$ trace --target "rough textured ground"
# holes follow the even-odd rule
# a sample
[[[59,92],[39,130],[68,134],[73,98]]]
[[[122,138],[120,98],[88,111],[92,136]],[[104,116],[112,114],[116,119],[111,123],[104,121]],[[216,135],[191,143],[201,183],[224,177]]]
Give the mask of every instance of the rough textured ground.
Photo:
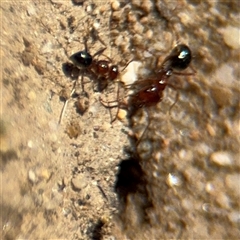
[[[129,1],[121,2],[90,1],[74,4],[81,1],[1,1],[1,126],[0,130],[1,146],[1,235],[3,239],[173,239],[240,239],[239,224],[240,218],[239,201],[240,195],[239,136],[240,132],[239,119],[239,61],[240,57],[239,28],[239,3],[235,1],[216,2],[211,0],[200,3],[196,1]],[[116,121],[111,127],[109,111],[100,104],[99,97],[110,99],[115,97],[116,84],[111,84],[102,94],[95,92],[93,82],[84,84],[88,96],[81,99],[88,106],[82,115],[76,112],[75,99],[70,99],[60,126],[58,120],[64,103],[59,98],[71,93],[73,82],[62,72],[62,64],[68,61],[68,56],[84,48],[83,39],[87,35],[89,52],[93,54],[103,47],[108,47],[103,53],[122,68],[131,59],[141,61],[144,67],[139,73],[139,78],[143,78],[154,71],[155,62],[161,62],[178,41],[191,47],[194,57],[191,67],[197,71],[194,76],[175,76],[171,80],[177,87],[179,99],[169,113],[170,108],[175,99],[176,91],[169,88],[165,90],[163,101],[156,106],[148,109],[150,125],[137,147],[128,133],[139,138],[147,123],[146,109],[140,110],[130,121],[132,128],[128,130],[128,122]],[[85,76],[84,81],[90,80]]]

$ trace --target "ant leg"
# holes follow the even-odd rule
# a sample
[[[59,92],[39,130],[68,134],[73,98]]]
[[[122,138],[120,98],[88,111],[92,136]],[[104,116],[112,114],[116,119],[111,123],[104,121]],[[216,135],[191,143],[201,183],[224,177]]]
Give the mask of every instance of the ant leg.
[[[113,103],[118,102],[117,100],[111,101],[104,101],[101,97],[100,95],[99,99],[100,103],[105,107],[108,108],[113,108],[118,107],[119,104],[115,105],[111,105],[110,107],[109,103]]]
[[[116,122],[117,117],[119,113],[120,106],[119,105],[119,96],[120,88],[119,84],[120,84],[118,80],[117,84],[118,82],[117,91],[117,102],[118,102],[116,115],[115,115],[114,119],[112,119],[112,115],[110,109],[109,110],[111,118],[111,125],[115,120]]]
[[[130,61],[128,61],[121,71],[122,72],[127,68],[130,63],[134,61],[133,57]]]
[[[123,108],[127,106],[127,104],[123,102],[120,101],[123,99],[125,98],[121,98],[121,100],[117,99],[119,100],[108,101],[104,101],[100,96],[99,99],[99,100],[102,105],[107,108],[114,108],[120,106],[124,107]],[[112,105],[110,106],[109,103],[118,103],[114,105]],[[121,104],[121,105],[119,104],[120,102]]]
[[[107,47],[103,48],[97,51],[92,57],[93,58],[97,56],[97,55],[101,55],[106,49],[106,48]]]
[[[105,47],[101,49],[96,52],[92,57],[93,58],[97,56],[97,55],[101,55],[106,49],[108,47]],[[85,51],[88,52],[87,41],[86,37],[85,36],[84,41]]]
[[[85,35],[83,38],[84,43],[85,51],[88,52],[87,41],[87,37]]]
[[[175,90],[176,91],[176,95],[174,103],[171,105],[168,112],[170,116],[171,111],[177,102],[179,98],[179,92],[178,92],[176,87],[171,84],[167,84],[167,86],[168,86]]]
[[[88,94],[87,93],[84,88],[84,85],[87,83],[92,82],[90,81],[84,82],[84,76],[85,72],[84,71],[81,75],[81,85],[82,91],[84,94]],[[76,87],[76,82],[75,85]]]
[[[81,84],[82,92],[84,93],[85,92],[84,87],[84,81],[83,83],[84,78],[84,74],[82,74],[81,77]],[[75,83],[75,85],[76,85],[76,84]]]
[[[146,107],[147,119],[147,124],[141,136],[137,141],[136,143],[136,147],[137,147],[143,138],[143,137],[145,134],[150,125],[149,115],[149,111]]]
[[[180,92],[176,91],[176,95],[174,103],[170,106],[169,110],[169,114],[170,116],[171,111],[177,102],[179,98],[179,93]]]
[[[196,70],[191,66],[188,67],[191,68],[192,72],[186,73],[182,72],[178,72],[174,71],[172,73],[177,75],[186,76],[191,76],[196,74]]]
[[[119,111],[121,107],[123,108],[127,106],[127,104],[123,102],[122,101],[123,98],[120,99],[119,97],[120,93],[120,83],[118,80],[117,84],[118,82],[117,91],[117,100],[111,101],[105,101],[101,99],[103,98],[99,97],[99,99],[100,103],[106,108],[108,108],[110,113],[111,120],[111,124],[116,121],[117,117],[118,117]],[[117,111],[114,118],[113,119],[112,114],[110,110],[112,108],[116,108],[117,106]],[[117,103],[113,105],[108,105],[111,103]]]
[[[109,109],[109,112],[111,120],[110,122],[111,124],[116,120],[117,116],[113,119],[112,114],[110,109],[117,107],[119,108],[119,103],[116,104],[118,105],[114,105],[110,106],[109,103],[116,102],[117,102],[116,100],[114,101],[109,102],[102,100],[101,95],[99,98],[100,103],[106,108]]]
[[[193,75],[197,72],[190,64],[189,68],[193,71],[194,74]]]

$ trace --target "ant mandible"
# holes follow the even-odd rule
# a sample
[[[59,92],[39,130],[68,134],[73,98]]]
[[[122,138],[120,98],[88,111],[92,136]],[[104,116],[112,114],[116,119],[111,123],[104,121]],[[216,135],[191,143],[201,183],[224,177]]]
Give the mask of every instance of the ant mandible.
[[[120,101],[118,100],[110,102],[107,102],[100,99],[101,103],[107,108],[111,108],[118,107],[117,113],[114,119],[110,120],[112,124],[116,119],[120,108],[127,109],[129,117],[133,116],[140,108],[153,106],[162,101],[163,97],[163,92],[167,85],[168,86],[174,89],[176,88],[173,85],[169,83],[169,79],[173,74],[178,75],[192,75],[195,73],[183,73],[177,71],[182,71],[189,67],[192,57],[191,50],[187,45],[183,44],[179,44],[172,50],[170,54],[166,57],[156,73],[155,73],[153,77],[148,78],[129,85],[129,90],[132,90],[134,92],[128,96],[127,102]],[[148,123],[140,139],[141,139],[149,125],[149,120]],[[171,109],[178,99],[178,92],[174,103],[171,107]],[[114,102],[118,103],[115,105],[108,105]]]

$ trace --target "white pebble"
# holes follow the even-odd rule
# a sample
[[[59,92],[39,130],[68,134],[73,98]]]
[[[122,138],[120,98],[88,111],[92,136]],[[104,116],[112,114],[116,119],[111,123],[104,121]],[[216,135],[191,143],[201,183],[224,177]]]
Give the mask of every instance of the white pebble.
[[[119,1],[115,1],[113,2],[112,3],[112,9],[115,11],[119,10],[120,5]]]
[[[211,154],[210,159],[213,162],[218,165],[223,166],[227,166],[232,164],[233,160],[232,155],[225,151],[217,151],[219,152],[215,152]]]
[[[32,140],[29,140],[27,144],[29,148],[32,148],[33,147],[33,143]]]
[[[28,179],[33,183],[35,183],[37,180],[37,178],[35,173],[31,168],[28,173]]]
[[[121,76],[121,81],[126,85],[134,83],[137,80],[138,72],[139,67],[143,64],[140,62],[136,61],[132,61],[131,64],[130,62]]]
[[[229,220],[234,223],[239,223],[240,221],[240,212],[235,211],[228,214],[228,216]]]
[[[88,185],[88,181],[85,176],[84,174],[78,174],[80,175],[76,176],[76,178],[73,178],[72,181],[73,189],[77,191],[82,189],[84,188]]]
[[[223,34],[223,38],[226,44],[230,47],[234,49],[240,49],[240,38],[239,40],[240,33],[240,29],[236,27],[230,26],[225,27],[227,28],[221,29],[218,31]]]
[[[176,176],[176,175],[169,173],[167,179],[166,183],[167,181],[167,183],[170,187],[177,186],[181,185],[181,181],[180,181],[179,177]]]

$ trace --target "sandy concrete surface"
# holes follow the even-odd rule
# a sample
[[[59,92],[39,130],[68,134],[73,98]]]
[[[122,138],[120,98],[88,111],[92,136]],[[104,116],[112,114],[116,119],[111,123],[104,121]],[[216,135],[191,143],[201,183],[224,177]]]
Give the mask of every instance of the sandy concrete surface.
[[[239,203],[240,193],[239,137],[240,133],[239,119],[240,73],[239,61],[240,57],[239,29],[240,7],[238,1],[201,1],[183,0],[177,1],[159,0],[106,1],[48,0],[30,1],[1,1],[1,117],[0,121],[1,155],[1,239],[112,239],[240,239],[239,225],[240,217]],[[177,42],[189,45],[193,55],[191,66],[185,72],[195,73],[189,76],[176,74],[170,80],[175,89],[167,87],[162,102],[149,108],[142,108],[130,119],[117,120],[112,125],[109,110],[98,101],[100,97],[108,101],[116,99],[117,83],[112,81],[102,93],[96,92],[96,83],[88,73],[84,75],[84,88],[87,94],[81,94],[81,80],[77,81],[75,97],[70,97],[60,124],[59,120],[65,99],[70,96],[74,81],[64,74],[62,67],[72,54],[84,49],[84,39],[87,39],[88,51],[93,55],[101,49],[106,48],[103,54],[95,59],[108,59],[109,64],[117,64],[121,71],[130,60],[141,62],[142,66],[137,73],[138,80],[145,79],[155,72],[156,68],[171,51]],[[81,115],[76,107],[77,100],[81,105]],[[124,94],[125,86],[120,85],[120,93]],[[177,94],[178,100],[171,109]],[[113,117],[117,109],[112,109]],[[142,134],[149,122],[147,130]]]

